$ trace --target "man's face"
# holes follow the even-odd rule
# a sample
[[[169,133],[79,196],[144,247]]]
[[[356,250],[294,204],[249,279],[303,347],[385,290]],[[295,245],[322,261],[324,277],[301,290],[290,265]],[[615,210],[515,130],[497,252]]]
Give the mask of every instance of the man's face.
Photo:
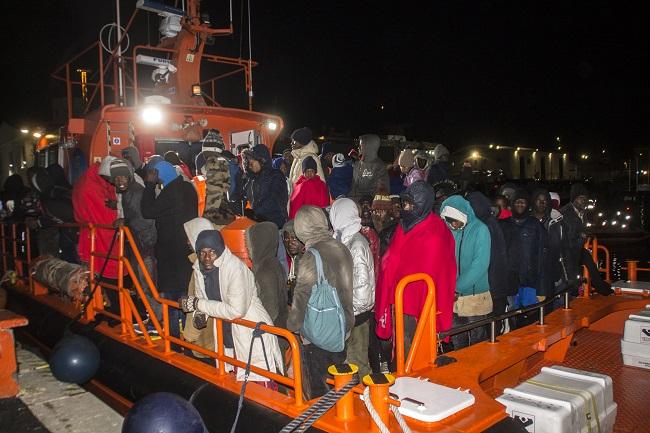
[[[316,175],[316,170],[310,168],[310,169],[305,170],[303,174],[306,179],[311,179],[315,177]]]
[[[446,217],[445,219],[449,227],[453,230],[460,230],[464,228],[465,224],[461,221],[452,218]]]
[[[392,200],[392,217],[396,219],[399,219],[401,215],[402,205],[400,201],[398,200]]]
[[[575,198],[573,202],[574,206],[581,212],[585,210],[588,204],[588,197],[584,195],[580,195]]]
[[[546,195],[542,194],[539,194],[535,199],[533,203],[533,207],[536,213],[539,214],[543,214],[546,212],[548,205],[548,201]]]
[[[113,181],[117,192],[123,192],[127,190],[128,189],[129,181],[129,177],[125,176],[115,176]]]
[[[521,215],[525,214],[528,207],[528,202],[526,199],[520,198],[513,203],[513,207],[512,212],[517,215]]]
[[[210,248],[204,248],[199,251],[199,259],[202,266],[204,270],[210,270],[214,269],[214,261],[218,259],[219,256],[216,251]]]
[[[297,141],[292,139],[291,144],[292,149],[295,150],[299,149],[305,146],[302,145],[302,144]]]
[[[421,158],[416,158],[415,160],[416,164],[419,169],[424,169],[426,165],[427,161],[425,159]]]
[[[376,229],[379,230],[387,223],[392,219],[392,214],[388,211],[384,209],[372,209],[372,214],[371,212],[372,220],[373,224]]]
[[[294,235],[286,231],[283,231],[282,236],[283,241],[285,248],[291,256],[295,256],[299,254],[303,249],[303,245],[298,238]]]
[[[494,204],[501,210],[507,209],[507,203],[505,198],[496,198]]]
[[[260,162],[254,159],[250,158],[251,159],[248,159],[248,169],[254,173],[258,173],[261,171],[262,167]]]

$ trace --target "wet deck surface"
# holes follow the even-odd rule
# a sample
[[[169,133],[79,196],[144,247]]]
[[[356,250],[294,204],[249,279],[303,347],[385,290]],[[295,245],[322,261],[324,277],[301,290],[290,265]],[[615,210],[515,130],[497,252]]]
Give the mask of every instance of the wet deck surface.
[[[19,374],[18,379],[20,389],[19,398],[0,400],[0,433],[34,432],[39,433],[120,433],[123,417],[86,390],[77,385],[59,382],[52,376],[47,361],[18,344],[17,353]]]

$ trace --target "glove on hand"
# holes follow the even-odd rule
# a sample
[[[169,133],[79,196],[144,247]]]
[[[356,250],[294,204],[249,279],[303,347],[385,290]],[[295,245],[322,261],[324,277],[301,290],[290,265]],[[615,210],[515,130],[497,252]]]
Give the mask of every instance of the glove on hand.
[[[195,328],[200,330],[206,328],[208,323],[208,315],[204,313],[196,311],[193,316],[193,324]]]
[[[180,308],[184,311],[182,312],[189,313],[195,311],[197,308],[199,298],[192,296],[182,296],[178,301]]]

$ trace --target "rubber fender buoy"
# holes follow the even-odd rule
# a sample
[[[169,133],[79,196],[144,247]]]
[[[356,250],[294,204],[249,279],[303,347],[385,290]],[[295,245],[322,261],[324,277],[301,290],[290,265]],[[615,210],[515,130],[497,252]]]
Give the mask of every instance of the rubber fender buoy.
[[[145,433],[149,432],[164,433],[204,433],[208,432],[199,413],[191,403],[178,395],[173,393],[163,392],[157,392],[138,400],[125,416],[122,428],[122,433]]]
[[[70,383],[83,384],[92,378],[98,370],[100,362],[100,354],[98,349],[92,341],[85,337],[73,334],[74,335],[64,337],[54,348],[50,356],[49,362],[52,373],[56,379],[62,382]]]

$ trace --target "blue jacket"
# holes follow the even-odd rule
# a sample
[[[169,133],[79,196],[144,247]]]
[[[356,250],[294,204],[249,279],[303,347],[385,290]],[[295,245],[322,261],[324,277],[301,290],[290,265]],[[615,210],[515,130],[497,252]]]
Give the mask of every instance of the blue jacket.
[[[353,168],[351,165],[346,163],[341,167],[334,167],[327,179],[327,185],[333,200],[341,196],[347,196],[349,193],[352,186],[353,172]]]
[[[452,230],[456,245],[457,277],[456,292],[462,296],[483,293],[490,290],[488,272],[490,262],[491,242],[489,231],[485,224],[477,218],[469,202],[460,196],[456,195],[450,197],[443,202],[441,208],[443,213],[446,206],[453,208],[467,216],[467,222],[463,228],[458,230]]]

